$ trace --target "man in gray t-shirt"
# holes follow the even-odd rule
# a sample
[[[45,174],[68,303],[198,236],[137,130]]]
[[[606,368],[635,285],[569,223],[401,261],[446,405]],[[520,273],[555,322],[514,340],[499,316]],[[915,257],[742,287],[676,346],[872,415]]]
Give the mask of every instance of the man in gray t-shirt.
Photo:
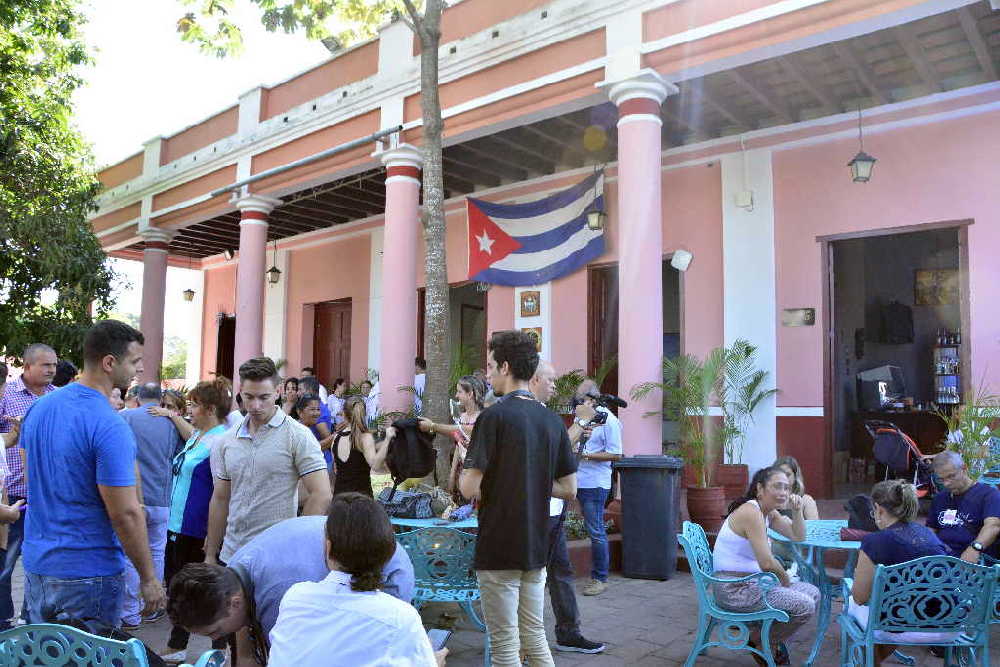
[[[147,411],[149,407],[158,405],[161,397],[161,387],[155,383],[148,383],[138,387],[139,407],[125,410],[120,413],[133,432],[137,447],[137,459],[146,518],[149,544],[157,576],[162,580],[164,572],[164,559],[172,479],[172,459],[185,443],[170,418],[154,416]],[[140,612],[142,605],[139,596],[139,577],[130,560],[126,560],[125,587],[123,606],[123,627],[130,628],[139,625],[141,621]]]
[[[244,647],[252,647],[258,664],[265,665],[270,632],[277,620],[281,599],[289,588],[296,583],[321,581],[330,573],[326,557],[326,516],[303,516],[280,522],[265,530],[236,552],[226,566],[203,564],[188,565],[172,578],[170,613],[174,623],[196,634],[202,634],[215,639],[249,628],[248,642],[240,641],[239,664],[244,665]],[[412,564],[406,550],[397,543],[396,552],[383,568],[383,591],[407,603],[411,601],[414,589],[414,574]],[[238,587],[227,599],[207,594],[209,590],[223,584],[228,572],[235,574]],[[189,598],[191,588],[197,590],[205,599]],[[210,599],[218,604],[219,609],[208,609]]]

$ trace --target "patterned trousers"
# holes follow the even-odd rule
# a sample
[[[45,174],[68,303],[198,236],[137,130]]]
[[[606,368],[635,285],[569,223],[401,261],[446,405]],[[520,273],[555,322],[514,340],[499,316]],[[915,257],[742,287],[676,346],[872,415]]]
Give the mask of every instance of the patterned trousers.
[[[796,582],[787,587],[772,588],[767,594],[767,601],[772,607],[787,612],[790,618],[789,622],[772,624],[771,641],[772,647],[792,636],[799,628],[813,617],[821,594],[816,586],[803,582]],[[750,612],[763,610],[762,593],[757,580],[753,581],[714,585],[714,593],[717,604],[726,611],[741,612]],[[745,576],[747,573],[717,572],[713,576],[725,578]]]

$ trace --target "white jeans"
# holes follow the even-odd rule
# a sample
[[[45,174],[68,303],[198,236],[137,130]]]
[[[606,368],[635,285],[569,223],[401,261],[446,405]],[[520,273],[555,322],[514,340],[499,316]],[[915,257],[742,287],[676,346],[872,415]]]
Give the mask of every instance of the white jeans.
[[[962,633],[948,632],[893,632],[875,631],[874,638],[876,642],[881,641],[892,643],[909,644],[949,642],[954,640]],[[863,629],[867,628],[870,610],[869,605],[858,605],[851,596],[848,601],[848,613]]]
[[[162,581],[164,572],[164,564],[167,529],[170,507],[144,506],[148,538],[154,569],[158,578]],[[141,620],[140,613],[143,605],[140,596],[140,577],[131,560],[126,557],[124,602],[122,620],[131,625],[137,625]]]
[[[513,570],[477,570],[483,611],[490,640],[493,666],[519,667],[523,664],[519,655],[523,653],[531,667],[555,665],[545,635],[543,619],[544,596],[546,573],[545,568],[531,571]]]

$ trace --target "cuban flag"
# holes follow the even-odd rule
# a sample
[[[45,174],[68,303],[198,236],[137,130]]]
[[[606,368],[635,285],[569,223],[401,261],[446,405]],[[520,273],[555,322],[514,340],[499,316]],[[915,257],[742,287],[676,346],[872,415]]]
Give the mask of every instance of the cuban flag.
[[[590,230],[587,226],[587,212],[595,206],[604,211],[603,172],[598,172],[574,186],[539,200],[517,204],[499,204],[467,197],[469,256],[469,279],[495,285],[516,286],[538,285],[571,273],[599,257],[604,251],[603,230]]]

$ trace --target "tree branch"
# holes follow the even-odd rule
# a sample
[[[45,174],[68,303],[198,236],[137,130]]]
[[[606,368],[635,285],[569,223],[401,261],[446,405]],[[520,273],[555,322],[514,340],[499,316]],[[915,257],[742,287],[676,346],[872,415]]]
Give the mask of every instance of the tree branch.
[[[411,19],[406,23],[419,37],[423,28],[423,22],[421,14],[414,4],[412,0],[402,0],[407,13]],[[401,17],[405,21],[405,17]]]

